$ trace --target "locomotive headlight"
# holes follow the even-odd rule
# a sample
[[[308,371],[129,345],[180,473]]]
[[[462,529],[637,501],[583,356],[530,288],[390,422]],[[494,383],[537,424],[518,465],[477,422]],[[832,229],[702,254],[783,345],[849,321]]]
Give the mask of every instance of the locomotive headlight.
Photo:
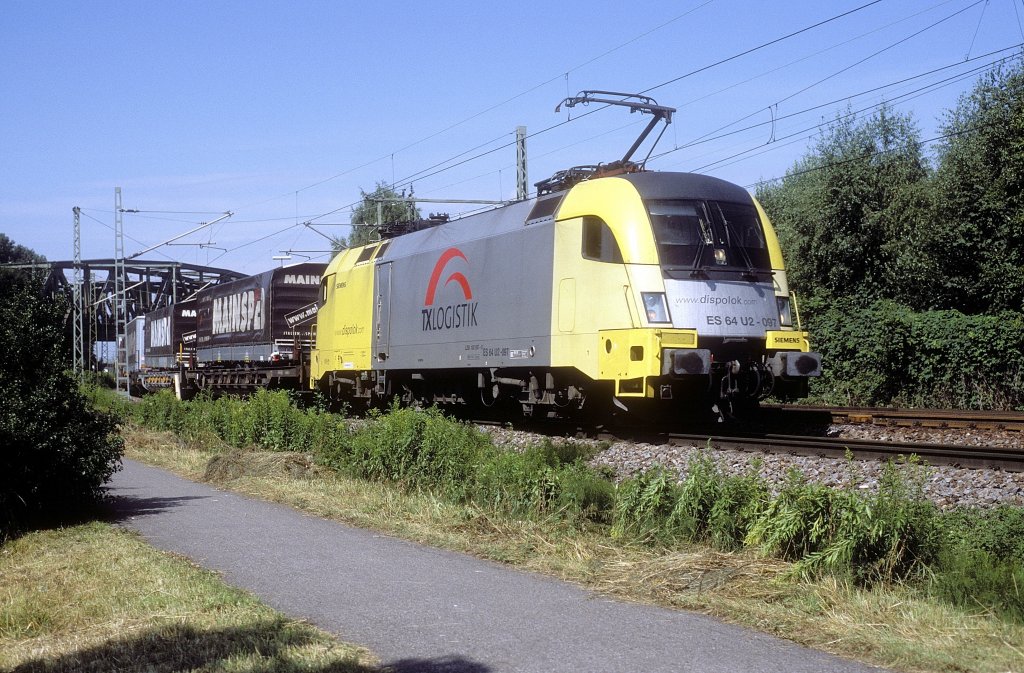
[[[665,293],[643,292],[641,295],[648,321],[652,323],[671,323],[666,295]]]
[[[777,296],[776,299],[779,313],[780,323],[783,326],[792,326],[792,316],[790,299],[789,297]]]

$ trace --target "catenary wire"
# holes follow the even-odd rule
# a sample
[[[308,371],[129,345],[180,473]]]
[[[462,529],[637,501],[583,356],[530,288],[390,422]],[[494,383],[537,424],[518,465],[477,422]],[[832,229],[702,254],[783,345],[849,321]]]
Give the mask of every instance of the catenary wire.
[[[641,92],[645,93],[658,88],[739,58],[835,21],[882,2],[884,0],[871,0],[871,1],[849,10],[743,51],[680,76]],[[418,176],[417,179],[423,179],[437,174],[441,172],[483,157],[514,145],[513,142],[476,155],[447,167],[427,174]],[[532,138],[606,108],[608,106],[603,106],[535,132],[528,134],[527,138]],[[313,220],[351,208],[359,204],[361,200],[345,205],[322,214]],[[408,185],[408,178],[403,178],[392,185],[393,189]],[[389,154],[381,158],[386,158]]]

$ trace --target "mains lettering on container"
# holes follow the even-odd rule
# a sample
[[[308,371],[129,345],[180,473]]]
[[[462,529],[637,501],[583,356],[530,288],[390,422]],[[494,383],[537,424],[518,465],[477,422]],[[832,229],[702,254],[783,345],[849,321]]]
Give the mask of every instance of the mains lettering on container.
[[[317,274],[286,274],[281,283],[288,285],[319,285],[320,283],[321,276]]]
[[[263,296],[262,288],[256,288],[221,297],[214,298],[211,328],[214,335],[236,332],[248,332],[262,330],[264,325]]]
[[[171,323],[170,315],[157,319],[151,319],[147,326],[149,333],[149,344],[151,348],[170,347],[172,342]]]

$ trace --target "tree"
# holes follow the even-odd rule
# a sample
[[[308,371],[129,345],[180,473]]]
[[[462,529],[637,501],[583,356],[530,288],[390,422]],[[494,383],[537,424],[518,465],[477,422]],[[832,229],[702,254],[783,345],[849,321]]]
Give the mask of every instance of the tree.
[[[420,210],[410,201],[399,201],[406,198],[404,193],[398,193],[385,182],[377,182],[376,188],[370,194],[360,189],[362,201],[353,211],[350,221],[355,225],[369,225],[367,226],[354,226],[350,234],[336,250],[345,247],[357,247],[377,239],[379,235],[377,223],[395,223],[412,221],[420,218]]]
[[[0,232],[0,263],[36,263],[45,262],[45,257],[24,246],[17,244],[6,235]]]
[[[1004,309],[1019,310],[1024,303],[1024,65],[1019,60],[1012,67],[996,70],[982,77],[971,92],[961,97],[956,108],[946,114],[942,131],[946,139],[939,149],[934,188],[934,237],[928,242],[927,255],[945,261],[939,278],[943,307],[960,309],[966,313],[986,313]]]
[[[117,468],[122,448],[115,418],[92,409],[69,371],[67,336],[65,328],[66,300],[41,296],[42,280],[39,274],[0,269],[0,348],[5,360],[0,372],[0,541],[38,516],[80,511],[82,505],[96,500],[102,495],[102,486]],[[19,261],[36,261],[41,257],[4,237],[0,241],[0,255]]]
[[[857,296],[865,301],[894,295],[893,268],[906,266],[904,240],[916,227],[910,218],[919,216],[919,187],[929,175],[929,165],[922,154],[919,133],[912,118],[884,106],[863,122],[848,114],[839,116],[821,135],[810,154],[796,164],[777,185],[761,188],[757,194],[776,227],[791,270],[789,277],[793,286],[806,294],[829,297]]]

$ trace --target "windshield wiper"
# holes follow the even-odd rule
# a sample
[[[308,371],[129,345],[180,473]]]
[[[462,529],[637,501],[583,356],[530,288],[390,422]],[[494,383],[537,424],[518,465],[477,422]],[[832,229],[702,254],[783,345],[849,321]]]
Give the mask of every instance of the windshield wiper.
[[[741,278],[752,280],[758,280],[758,274],[753,262],[745,246],[738,242],[734,242],[735,233],[730,222],[725,216],[719,203],[715,202],[715,206],[717,210],[725,229],[727,242],[729,248],[739,250],[742,259],[746,266],[746,270],[741,274]]]
[[[710,228],[710,216],[705,203],[701,203],[702,210],[704,211],[704,218],[697,217],[699,229],[699,244],[692,265],[691,277],[708,277],[707,271],[703,262],[704,253],[708,245],[713,244],[713,234]]]

